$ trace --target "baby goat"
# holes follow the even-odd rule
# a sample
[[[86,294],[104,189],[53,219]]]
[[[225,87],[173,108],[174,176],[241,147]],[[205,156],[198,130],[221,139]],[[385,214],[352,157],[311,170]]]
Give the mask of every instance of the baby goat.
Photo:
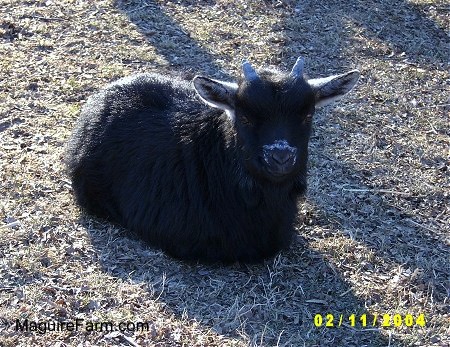
[[[141,239],[177,258],[210,262],[255,262],[273,256],[289,245],[293,235],[298,198],[306,191],[308,145],[312,119],[315,109],[341,97],[352,89],[359,77],[358,71],[316,79],[305,79],[303,72],[303,60],[299,58],[290,73],[267,70],[256,71],[248,62],[243,62],[243,77],[237,84],[196,76],[192,82],[170,78],[157,74],[142,74],[118,80],[91,97],[83,108],[79,122],[68,144],[66,160],[77,201],[86,212],[121,225],[137,234]]]

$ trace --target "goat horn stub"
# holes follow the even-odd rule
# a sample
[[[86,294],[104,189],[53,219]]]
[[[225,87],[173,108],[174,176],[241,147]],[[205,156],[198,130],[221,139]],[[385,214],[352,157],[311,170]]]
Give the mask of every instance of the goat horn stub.
[[[303,74],[304,63],[304,59],[300,57],[299,57],[293,67],[290,74],[293,78],[297,78],[302,76]]]
[[[243,73],[246,80],[250,82],[255,80],[259,79],[259,77],[256,71],[247,60],[244,60],[242,64]]]

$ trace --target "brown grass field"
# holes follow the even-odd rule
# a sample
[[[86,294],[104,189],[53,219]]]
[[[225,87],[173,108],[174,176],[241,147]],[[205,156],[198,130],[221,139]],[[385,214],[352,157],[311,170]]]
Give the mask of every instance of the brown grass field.
[[[449,3],[444,0],[297,1],[185,0],[176,1],[50,0],[46,1],[0,0],[0,346],[446,346],[450,345],[450,163]],[[357,87],[344,101],[317,113],[312,137],[308,196],[300,207],[297,239],[289,250],[260,265],[211,266],[180,263],[128,236],[121,229],[82,214],[75,204],[62,160],[65,144],[86,98],[110,81],[129,74],[146,71],[192,72],[218,78],[230,78],[239,74],[241,60],[246,57],[256,66],[271,65],[288,70],[299,56],[305,57],[307,72],[312,78],[359,68],[362,75]],[[69,324],[61,331],[49,331],[48,325],[59,321]],[[21,330],[28,318],[29,331]],[[70,328],[78,319],[79,329]]]

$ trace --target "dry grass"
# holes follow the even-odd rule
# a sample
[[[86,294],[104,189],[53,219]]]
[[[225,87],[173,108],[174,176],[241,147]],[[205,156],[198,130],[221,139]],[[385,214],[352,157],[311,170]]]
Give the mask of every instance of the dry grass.
[[[449,5],[444,1],[258,1],[211,0],[207,1],[50,1],[1,0],[0,37],[0,346],[109,346],[113,345],[174,346],[445,346],[449,344],[450,205],[449,154],[450,140],[448,51]],[[299,237],[290,250],[263,265],[222,267],[183,264],[124,236],[123,231],[81,215],[74,203],[61,160],[64,145],[85,98],[110,80],[139,71],[190,71],[225,77],[237,73],[242,57],[249,57],[256,65],[273,64],[287,69],[299,55],[305,56],[310,75],[322,75],[357,67],[363,72],[358,88],[343,103],[317,115],[312,141],[308,200],[299,214]],[[15,332],[15,319],[36,320],[138,322],[149,322],[149,331],[123,332]],[[426,314],[426,327],[362,327],[316,328],[313,323],[315,313],[340,315],[365,314]]]

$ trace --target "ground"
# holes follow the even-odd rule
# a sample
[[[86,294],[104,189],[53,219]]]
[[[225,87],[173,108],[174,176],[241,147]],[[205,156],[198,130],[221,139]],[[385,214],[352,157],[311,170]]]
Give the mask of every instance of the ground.
[[[449,5],[445,0],[299,1],[243,1],[220,0],[198,1],[90,1],[76,0],[46,1],[0,0],[0,230],[0,346],[446,346],[450,344],[449,286],[450,263],[449,230],[450,183],[449,176],[450,143],[449,92]],[[343,102],[317,112],[311,144],[308,196],[299,206],[298,238],[289,250],[259,265],[207,266],[179,262],[126,236],[124,231],[82,214],[73,200],[70,182],[63,169],[63,149],[86,98],[107,82],[140,71],[187,72],[228,79],[240,74],[240,62],[247,57],[255,67],[270,65],[288,70],[299,56],[305,57],[307,73],[314,78],[357,68],[362,72],[359,84]],[[51,323],[62,321],[75,324],[78,318],[79,330],[43,331]],[[27,318],[30,330],[37,321],[42,331],[21,331]],[[382,323],[383,315],[390,315],[391,326]]]

